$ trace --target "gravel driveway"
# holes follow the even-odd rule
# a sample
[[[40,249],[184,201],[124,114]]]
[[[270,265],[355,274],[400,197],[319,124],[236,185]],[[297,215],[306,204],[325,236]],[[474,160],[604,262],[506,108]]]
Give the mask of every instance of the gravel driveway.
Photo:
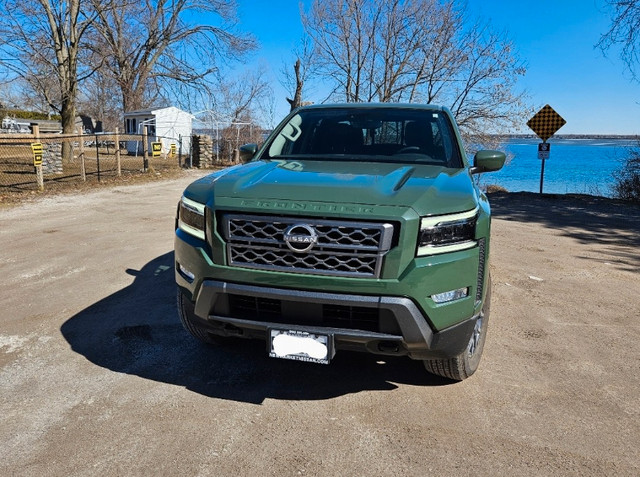
[[[47,198],[0,211],[0,476],[222,475],[332,476],[441,475],[463,476],[530,475],[640,475],[640,235],[640,209],[602,199],[510,194],[492,195],[494,212],[491,272],[494,286],[489,334],[479,372],[466,381],[454,384],[428,375],[419,362],[342,352],[327,366],[269,359],[260,341],[218,348],[203,348],[184,332],[176,315],[172,249],[175,207],[183,188],[200,173],[192,172],[179,179]]]

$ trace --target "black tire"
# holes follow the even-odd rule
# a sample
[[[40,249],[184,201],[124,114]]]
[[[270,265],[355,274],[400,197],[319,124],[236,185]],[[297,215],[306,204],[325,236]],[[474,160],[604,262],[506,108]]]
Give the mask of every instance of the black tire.
[[[194,304],[189,299],[185,297],[182,291],[178,288],[177,295],[177,307],[179,316],[183,326],[191,335],[202,343],[211,344],[215,344],[219,343],[218,337],[216,337],[207,332],[205,328],[198,324],[196,316],[194,312]]]
[[[429,373],[458,381],[462,381],[474,374],[478,367],[480,362],[486,338],[490,312],[491,290],[491,278],[489,277],[487,283],[487,289],[484,303],[474,331],[466,348],[462,353],[452,358],[446,359],[442,359],[424,360],[424,366]]]

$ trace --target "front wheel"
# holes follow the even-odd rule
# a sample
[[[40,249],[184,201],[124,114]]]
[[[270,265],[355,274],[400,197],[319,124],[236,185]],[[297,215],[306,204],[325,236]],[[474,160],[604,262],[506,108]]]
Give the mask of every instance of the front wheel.
[[[480,314],[476,322],[473,332],[466,348],[462,353],[452,358],[446,359],[442,359],[424,360],[424,366],[429,373],[458,381],[462,381],[472,375],[477,369],[479,365],[485,343],[490,312],[491,290],[491,278],[489,277],[487,284],[487,288],[485,300]]]
[[[198,323],[194,310],[194,304],[189,299],[185,297],[183,292],[178,288],[177,295],[177,307],[179,316],[183,326],[193,337],[202,342],[208,344],[216,344],[220,341],[216,337],[207,332],[205,328]]]

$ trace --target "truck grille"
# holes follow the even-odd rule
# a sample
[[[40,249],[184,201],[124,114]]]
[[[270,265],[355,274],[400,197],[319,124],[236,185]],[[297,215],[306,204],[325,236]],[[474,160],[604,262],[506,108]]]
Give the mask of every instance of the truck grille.
[[[372,223],[265,216],[255,216],[228,214],[222,217],[222,234],[227,244],[228,263],[232,266],[291,272],[339,276],[351,276],[375,278],[380,276],[383,257],[391,247],[394,228],[390,223]]]

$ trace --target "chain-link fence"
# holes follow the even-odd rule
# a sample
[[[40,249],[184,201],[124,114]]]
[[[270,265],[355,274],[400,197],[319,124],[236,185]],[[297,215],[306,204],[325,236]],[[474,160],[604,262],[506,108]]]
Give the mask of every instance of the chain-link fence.
[[[189,151],[183,151],[181,138],[163,138],[147,137],[145,142],[143,135],[118,134],[70,135],[41,135],[37,134],[8,134],[0,136],[0,193],[6,193],[54,188],[72,182],[96,182],[112,177],[163,171],[169,169],[176,169],[188,161]]]

